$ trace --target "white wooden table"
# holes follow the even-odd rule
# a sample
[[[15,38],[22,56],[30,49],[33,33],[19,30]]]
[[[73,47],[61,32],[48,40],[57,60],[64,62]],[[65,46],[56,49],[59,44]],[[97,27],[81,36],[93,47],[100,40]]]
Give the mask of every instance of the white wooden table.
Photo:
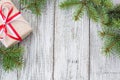
[[[25,46],[24,61],[25,61],[22,70],[15,70],[11,72],[5,72],[1,67],[0,70],[0,80],[120,80],[120,58],[117,57],[113,55],[109,57],[105,57],[101,52],[102,42],[100,38],[98,36],[97,31],[100,30],[100,26],[97,24],[88,19],[86,15],[84,15],[82,19],[80,21],[76,22],[72,19],[72,15],[74,11],[75,10],[71,10],[65,11],[66,10],[61,10],[58,5],[62,0],[48,0],[45,8],[41,16],[37,17],[30,12],[28,11],[22,11],[24,16],[28,21],[31,25],[33,29],[33,33],[20,44]],[[18,0],[12,0],[19,9],[20,7],[20,3],[19,5]],[[120,0],[114,0],[115,3],[120,3]]]

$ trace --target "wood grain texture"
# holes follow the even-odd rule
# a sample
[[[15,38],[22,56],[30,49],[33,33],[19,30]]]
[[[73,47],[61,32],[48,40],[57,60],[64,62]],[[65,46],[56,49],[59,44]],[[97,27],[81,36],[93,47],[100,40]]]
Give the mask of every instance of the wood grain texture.
[[[54,66],[54,79],[57,80],[88,80],[88,72],[89,60],[88,62],[89,56],[89,19],[85,15],[80,21],[76,22],[75,23],[72,17],[73,13],[74,10],[65,11],[60,9],[59,4],[62,0],[58,0],[56,1],[55,16],[55,51]]]
[[[25,65],[23,69],[19,75],[19,79],[22,80],[52,80],[53,68],[53,35],[54,19],[54,1],[50,2],[52,1],[47,1],[47,3],[45,9],[40,17],[36,17],[35,15],[27,14],[29,13],[24,11],[25,16],[31,24],[32,25],[33,31],[32,35],[27,38],[22,44],[26,47],[26,52],[24,57],[25,59]]]

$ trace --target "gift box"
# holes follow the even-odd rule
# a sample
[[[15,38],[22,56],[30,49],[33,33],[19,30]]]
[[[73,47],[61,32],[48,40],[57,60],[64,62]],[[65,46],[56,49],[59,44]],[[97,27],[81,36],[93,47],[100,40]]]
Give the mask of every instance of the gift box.
[[[8,48],[9,47],[19,42],[20,42],[32,32],[32,29],[28,23],[23,17],[19,11],[10,0],[1,0],[0,3],[0,40],[3,44],[4,46]]]

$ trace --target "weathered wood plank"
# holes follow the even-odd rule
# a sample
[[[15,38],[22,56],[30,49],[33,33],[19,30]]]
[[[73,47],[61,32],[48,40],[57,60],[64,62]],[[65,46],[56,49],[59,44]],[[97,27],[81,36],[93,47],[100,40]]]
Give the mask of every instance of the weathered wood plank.
[[[24,57],[25,61],[25,65],[22,71],[18,74],[19,80],[52,80],[53,68],[53,34],[54,18],[54,1],[49,1],[51,0],[47,1],[47,4],[45,9],[40,17],[37,17],[33,15],[29,14],[29,12],[24,12],[24,14],[23,14],[26,18],[31,23],[33,30],[33,31],[32,35],[27,38],[27,39],[23,41],[22,45],[24,45],[26,49],[26,51]]]
[[[54,79],[57,80],[88,80],[88,72],[89,60],[88,62],[89,56],[89,19],[85,16],[79,21],[78,22],[74,22],[74,20],[72,18],[73,12],[74,10],[65,11],[60,9],[59,4],[59,3],[64,0],[57,0],[56,4],[55,19],[55,47],[54,67]]]
[[[120,67],[119,69],[120,65],[119,61],[120,63],[120,58],[118,58],[114,55],[110,56],[111,57],[106,57],[102,54],[100,53],[102,53],[100,49],[101,49],[102,45],[102,41],[100,39],[100,37],[99,37],[97,32],[102,28],[100,28],[101,26],[95,23],[94,24],[91,20],[90,27],[90,64],[91,62],[90,67],[90,80],[120,80],[120,76],[119,78],[120,72]],[[120,1],[118,0],[114,0],[114,3],[120,3]]]

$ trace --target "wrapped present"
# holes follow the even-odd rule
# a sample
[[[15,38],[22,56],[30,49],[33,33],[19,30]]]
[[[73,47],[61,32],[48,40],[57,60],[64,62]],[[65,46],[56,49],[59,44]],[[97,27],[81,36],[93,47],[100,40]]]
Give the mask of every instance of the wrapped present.
[[[27,21],[23,18],[21,14],[18,10],[10,0],[1,0],[0,3],[0,40],[4,45],[5,47],[9,47],[21,41],[26,37],[32,32],[32,30],[30,26]]]

